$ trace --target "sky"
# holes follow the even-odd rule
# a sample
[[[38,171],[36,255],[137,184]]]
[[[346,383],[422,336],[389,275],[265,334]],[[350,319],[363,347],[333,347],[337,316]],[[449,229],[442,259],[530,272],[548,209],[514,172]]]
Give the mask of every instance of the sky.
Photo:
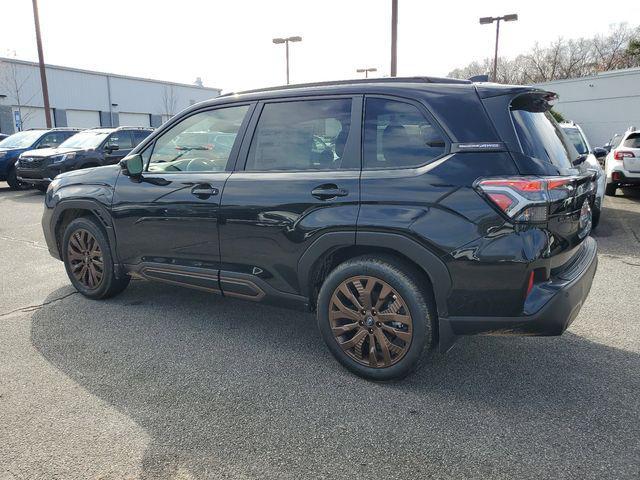
[[[391,0],[227,0],[154,0],[38,0],[46,63],[113,73],[187,83],[201,77],[205,85],[235,91],[285,83],[285,50],[283,45],[274,45],[271,38],[296,35],[302,36],[302,42],[290,45],[290,74],[292,83],[357,78],[356,68],[376,67],[378,76],[389,76]],[[637,0],[584,1],[514,0],[455,1],[399,0],[398,43],[398,75],[421,75],[444,76],[453,69],[493,55],[495,25],[479,25],[478,17],[518,13],[519,21],[500,24],[500,54],[509,57],[525,52],[537,42],[544,46],[559,37],[574,38],[607,33],[611,24],[626,22],[632,25],[640,25],[640,6]],[[38,61],[31,0],[2,0],[3,21],[0,30],[0,55]]]

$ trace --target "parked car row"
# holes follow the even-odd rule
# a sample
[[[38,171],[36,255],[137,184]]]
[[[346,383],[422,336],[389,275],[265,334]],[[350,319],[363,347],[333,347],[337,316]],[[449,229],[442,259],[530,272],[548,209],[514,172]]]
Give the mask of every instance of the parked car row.
[[[150,128],[140,127],[119,127],[117,128],[97,128],[84,130],[73,128],[37,129],[18,132],[0,141],[0,180],[6,181],[12,190],[27,186],[33,186],[44,191],[53,179],[62,172],[117,163],[154,130]]]

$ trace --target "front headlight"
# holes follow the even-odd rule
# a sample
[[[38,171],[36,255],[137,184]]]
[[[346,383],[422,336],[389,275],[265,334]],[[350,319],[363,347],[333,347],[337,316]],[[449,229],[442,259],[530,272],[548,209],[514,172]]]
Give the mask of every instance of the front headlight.
[[[52,161],[52,163],[61,163],[67,160],[72,160],[77,155],[73,152],[65,154],[57,155],[51,157]]]
[[[0,159],[3,159],[5,157],[6,153],[5,151],[0,151]]]

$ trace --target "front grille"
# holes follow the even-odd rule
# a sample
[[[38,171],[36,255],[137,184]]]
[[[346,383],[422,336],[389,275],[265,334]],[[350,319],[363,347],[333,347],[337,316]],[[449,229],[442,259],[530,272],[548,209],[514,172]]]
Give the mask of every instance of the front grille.
[[[23,169],[37,169],[41,168],[44,164],[46,158],[40,157],[21,157],[19,161],[19,167]]]

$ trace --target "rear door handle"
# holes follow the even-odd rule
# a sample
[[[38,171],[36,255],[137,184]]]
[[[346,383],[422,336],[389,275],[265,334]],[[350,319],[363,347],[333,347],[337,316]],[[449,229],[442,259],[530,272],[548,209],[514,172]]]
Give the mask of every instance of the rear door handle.
[[[311,191],[312,196],[321,200],[326,200],[338,197],[343,197],[349,194],[348,190],[340,188],[334,184],[324,184],[316,187]]]
[[[220,191],[216,188],[215,188],[208,184],[197,184],[191,188],[191,193],[197,197],[202,199],[217,195]]]

